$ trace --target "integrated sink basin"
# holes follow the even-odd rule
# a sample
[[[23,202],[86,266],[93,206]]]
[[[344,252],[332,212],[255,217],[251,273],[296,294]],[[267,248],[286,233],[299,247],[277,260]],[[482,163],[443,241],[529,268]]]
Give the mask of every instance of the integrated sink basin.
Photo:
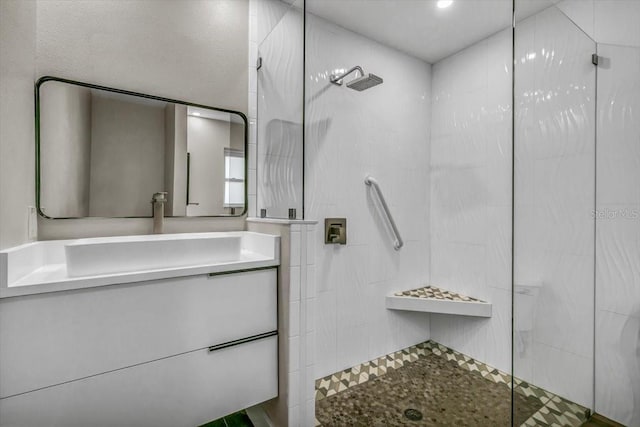
[[[149,235],[81,239],[64,245],[68,277],[78,277],[170,268],[238,261],[241,257],[242,235],[231,236],[214,233],[183,233],[183,234]]]
[[[39,241],[0,251],[0,298],[15,296],[152,280],[174,277],[225,272],[275,266],[279,264],[280,236],[243,231],[229,232],[190,233],[89,238],[72,240]]]

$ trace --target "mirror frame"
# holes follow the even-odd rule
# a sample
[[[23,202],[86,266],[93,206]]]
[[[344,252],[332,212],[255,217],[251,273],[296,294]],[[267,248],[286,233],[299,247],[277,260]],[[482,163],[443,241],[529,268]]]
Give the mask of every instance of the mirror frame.
[[[41,146],[40,123],[40,87],[45,83],[49,81],[55,81],[85,87],[91,89],[95,89],[160,101],[170,103],[213,110],[228,113],[235,114],[241,117],[244,123],[244,153],[245,158],[244,173],[245,184],[244,189],[244,208],[240,214],[230,215],[175,216],[166,218],[237,218],[246,215],[248,208],[248,130],[249,123],[246,115],[242,112],[183,101],[152,95],[114,88],[52,76],[43,76],[36,81],[35,88],[35,158],[36,162],[35,166],[36,180],[35,184],[36,198],[36,208],[39,216],[48,219],[81,219],[104,218],[152,218],[152,216],[101,217],[97,216],[75,217],[51,217],[45,214],[41,208],[41,155],[40,150]]]

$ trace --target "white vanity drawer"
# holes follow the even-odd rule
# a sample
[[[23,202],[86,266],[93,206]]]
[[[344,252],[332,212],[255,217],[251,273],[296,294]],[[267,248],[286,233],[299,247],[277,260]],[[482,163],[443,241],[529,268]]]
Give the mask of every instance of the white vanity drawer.
[[[194,427],[277,396],[277,336],[262,339],[212,352],[201,350],[29,393],[0,400],[0,427],[112,427],[117,426],[138,427]]]
[[[0,305],[0,397],[5,397],[101,373],[263,333],[277,330],[277,273],[275,268],[213,276],[203,275],[132,284],[2,299]]]

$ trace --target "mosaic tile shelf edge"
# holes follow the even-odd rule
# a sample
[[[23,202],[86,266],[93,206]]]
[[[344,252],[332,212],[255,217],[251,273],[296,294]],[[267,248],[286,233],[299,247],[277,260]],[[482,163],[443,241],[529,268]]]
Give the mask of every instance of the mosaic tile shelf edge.
[[[482,317],[491,317],[492,313],[492,307],[491,303],[475,298],[433,286],[427,286],[423,287],[399,292],[386,297],[386,307],[389,309],[460,315]]]

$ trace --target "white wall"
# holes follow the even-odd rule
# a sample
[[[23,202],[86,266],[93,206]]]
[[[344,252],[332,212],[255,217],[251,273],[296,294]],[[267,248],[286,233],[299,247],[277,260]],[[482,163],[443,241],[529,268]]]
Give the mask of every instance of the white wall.
[[[431,281],[433,285],[488,301],[493,304],[493,316],[489,319],[444,315],[431,315],[431,339],[507,372],[511,371],[511,172],[512,155],[511,134],[511,29],[501,32],[434,64],[432,70],[432,112],[430,169],[431,229]]]
[[[613,44],[640,47],[640,26],[637,19],[640,15],[640,2],[636,0],[562,0],[556,6],[590,37],[598,43]]]
[[[176,104],[168,104],[165,108],[165,165],[164,188],[168,192],[167,201],[165,208],[165,215],[170,216],[186,216],[186,165],[187,161],[186,157],[187,149],[187,106]]]
[[[422,341],[429,339],[429,319],[428,314],[392,311],[385,308],[385,296],[394,291],[415,288],[429,283],[429,177],[428,172],[431,65],[307,14],[305,177],[305,217],[319,221],[316,233],[315,281],[318,293],[316,305],[316,377],[320,377]],[[358,65],[384,79],[384,83],[362,92],[331,84],[328,77],[334,70],[349,68]],[[368,173],[378,178],[406,245],[398,252],[392,248],[392,238],[371,191],[363,182]],[[347,217],[347,246],[324,245],[324,221],[325,217]]]
[[[36,42],[36,5],[34,1],[0,1],[0,249],[21,244],[28,240],[27,212],[28,206],[35,206],[35,180],[34,107],[33,87],[36,76],[35,58]]]
[[[190,202],[199,204],[187,206],[187,215],[192,216],[218,214],[224,214],[225,163],[224,154],[224,148],[230,148],[230,122],[191,116],[187,117],[187,150],[190,154]]]
[[[42,211],[50,217],[83,217],[89,215],[90,168],[91,148],[91,93],[89,89],[53,81],[43,83],[40,88],[40,149],[41,163],[40,192],[41,198],[40,203]]]
[[[34,179],[33,85],[37,76],[52,75],[146,93],[247,112],[248,66],[248,2],[243,0],[167,1],[20,1],[0,1],[1,30],[0,61],[0,155],[2,163],[0,170],[0,248],[7,248],[27,241],[27,206],[34,206]],[[39,238],[44,239],[88,235],[146,233],[151,230],[151,223],[145,219],[85,220],[79,221],[39,221]],[[166,231],[240,229],[244,227],[243,219],[169,219],[166,225]]]
[[[164,103],[156,101],[152,102],[129,99],[125,100],[97,91],[92,91],[91,114],[91,151],[89,216],[101,217],[152,216],[152,207],[150,201],[153,194],[165,190],[164,174],[165,118]]]
[[[237,150],[245,151],[245,127],[244,123],[230,122],[230,148]]]

